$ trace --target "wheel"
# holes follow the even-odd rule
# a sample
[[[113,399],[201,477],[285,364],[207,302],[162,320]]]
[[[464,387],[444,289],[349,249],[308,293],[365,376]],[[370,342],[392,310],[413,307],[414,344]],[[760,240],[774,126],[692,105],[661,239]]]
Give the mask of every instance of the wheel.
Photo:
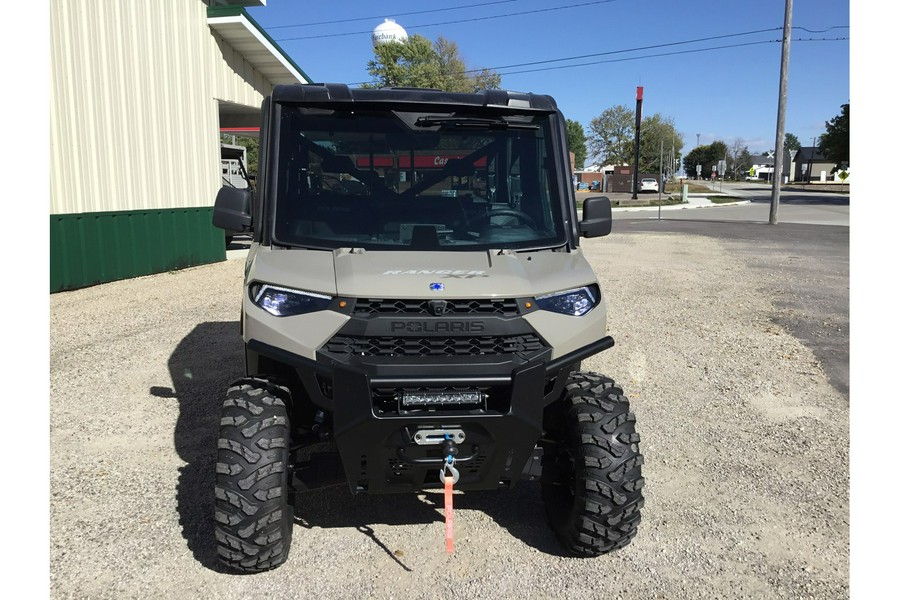
[[[287,558],[291,542],[294,515],[289,485],[290,422],[286,404],[290,395],[286,389],[260,379],[246,379],[228,390],[222,411],[216,468],[215,533],[220,563],[229,570],[244,573],[260,572],[280,566]]]
[[[626,546],[636,534],[643,502],[641,466],[644,462],[638,448],[639,436],[635,431],[635,417],[623,392],[612,380],[594,373],[572,373],[561,400],[548,408],[545,420],[546,435],[541,483],[542,493],[550,524],[564,547],[577,556],[598,556]]]

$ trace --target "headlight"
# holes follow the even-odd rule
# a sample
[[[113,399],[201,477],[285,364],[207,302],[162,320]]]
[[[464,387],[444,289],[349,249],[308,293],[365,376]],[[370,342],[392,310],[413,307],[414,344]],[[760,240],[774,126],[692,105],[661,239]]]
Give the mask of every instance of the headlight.
[[[254,283],[249,286],[249,293],[251,301],[258,307],[275,316],[292,316],[326,309],[331,303],[332,297],[327,295],[284,288],[262,283]]]
[[[534,298],[539,309],[568,315],[579,316],[586,314],[598,304],[600,297],[599,288],[596,284],[542,296]]]

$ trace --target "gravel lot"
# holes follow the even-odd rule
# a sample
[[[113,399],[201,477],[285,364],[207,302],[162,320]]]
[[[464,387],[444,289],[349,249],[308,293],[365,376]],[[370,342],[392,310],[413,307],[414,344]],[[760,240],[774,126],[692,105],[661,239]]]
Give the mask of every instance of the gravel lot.
[[[637,538],[622,551],[593,560],[565,557],[545,522],[538,486],[526,482],[507,492],[458,494],[455,502],[456,554],[447,557],[443,545],[442,498],[437,494],[355,497],[343,486],[312,492],[300,501],[290,559],[280,569],[250,577],[217,572],[212,527],[213,476],[220,399],[229,383],[243,374],[238,319],[243,262],[238,260],[51,295],[51,407],[50,590],[53,598],[577,598],[848,598],[849,398],[831,385],[815,354],[779,324],[773,299],[763,292],[769,273],[721,241],[701,236],[654,233],[619,233],[584,245],[610,302],[609,328],[618,345],[584,363],[584,367],[617,378],[631,398],[642,439],[646,504]]]

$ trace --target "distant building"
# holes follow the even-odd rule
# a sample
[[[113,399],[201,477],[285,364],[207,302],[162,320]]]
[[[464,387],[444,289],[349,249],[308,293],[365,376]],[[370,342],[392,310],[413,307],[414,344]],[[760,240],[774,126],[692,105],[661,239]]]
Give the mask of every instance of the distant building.
[[[773,150],[768,152],[751,156],[751,166],[748,170],[744,171],[744,178],[748,180],[755,180],[768,182],[772,181],[775,170],[775,154]],[[790,172],[791,158],[796,151],[791,151],[783,157],[782,174],[783,177],[790,177]]]
[[[817,182],[834,181],[836,176],[832,172],[838,165],[824,156],[817,147],[801,147],[793,158],[791,165],[791,180],[797,182]],[[841,181],[838,177],[837,181]]]
[[[774,152],[769,152],[751,156],[751,166],[746,173],[745,178],[749,180],[767,181],[771,181],[775,170],[775,163]]]
[[[602,184],[603,178],[605,174],[612,174],[614,167],[612,166],[604,166],[593,164],[582,169],[575,171],[575,178],[576,186],[580,183],[585,183],[590,186],[596,181],[598,186]]]

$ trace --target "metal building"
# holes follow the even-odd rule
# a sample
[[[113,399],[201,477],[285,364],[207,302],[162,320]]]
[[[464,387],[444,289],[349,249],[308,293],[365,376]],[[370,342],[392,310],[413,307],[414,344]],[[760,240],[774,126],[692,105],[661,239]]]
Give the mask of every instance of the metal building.
[[[149,3],[126,0],[51,0],[51,141],[50,292],[225,260],[224,232],[211,226],[212,203],[221,184],[219,128],[258,126],[261,101],[277,83],[309,83],[309,78],[247,13],[244,7],[265,5],[265,0],[155,0]]]

